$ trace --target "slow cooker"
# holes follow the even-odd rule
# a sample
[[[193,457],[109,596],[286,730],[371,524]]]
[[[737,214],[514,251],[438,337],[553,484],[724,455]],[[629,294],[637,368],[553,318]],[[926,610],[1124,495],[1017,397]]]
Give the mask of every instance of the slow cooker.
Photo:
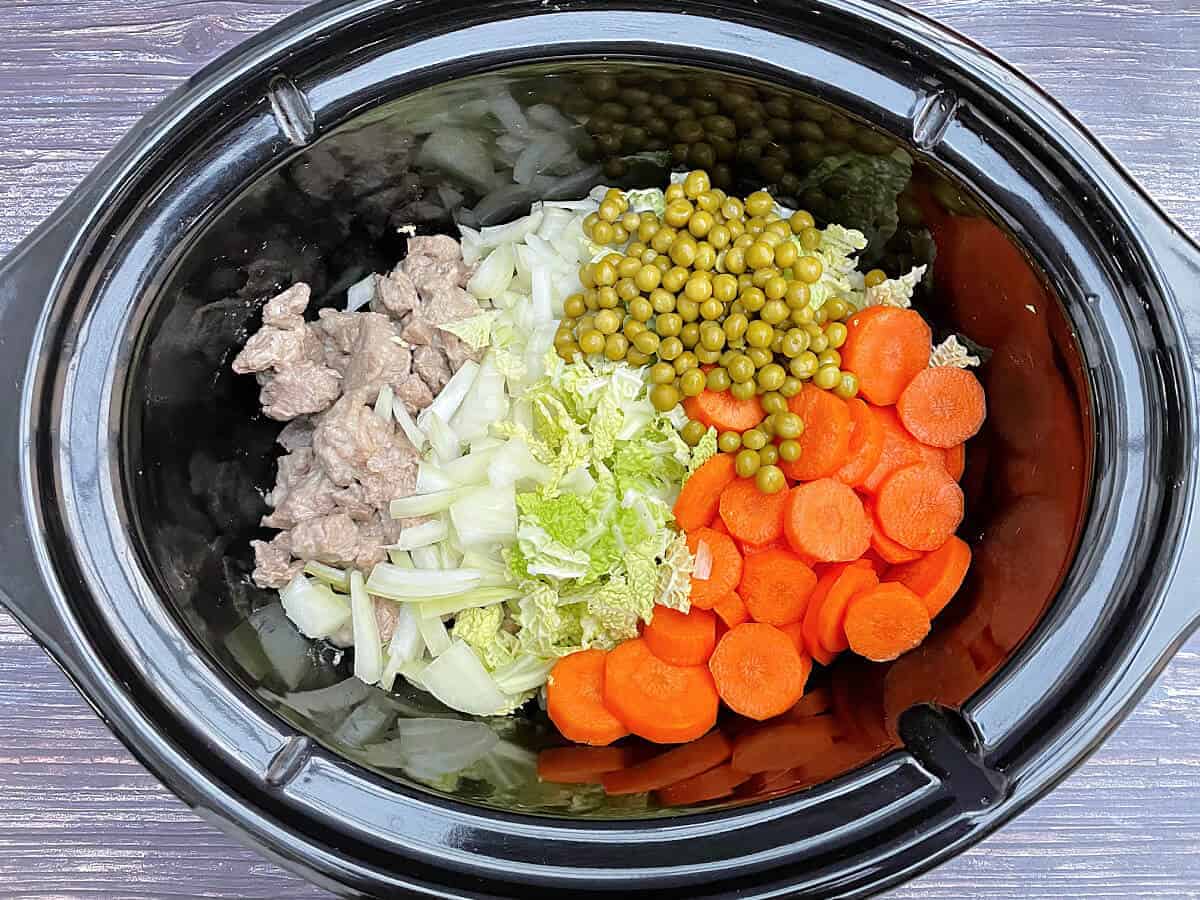
[[[664,897],[860,896],[900,882],[975,843],[1053,787],[1112,731],[1199,621],[1200,537],[1196,526],[1200,347],[1200,252],[1075,120],[1015,71],[962,37],[893,3],[846,0],[499,2],[336,0],[315,5],[209,66],[146,118],[42,227],[0,264],[0,373],[12,396],[0,409],[0,597],[139,758],[198,812],[329,889],[350,896],[537,897],[653,894]],[[256,415],[254,391],[228,369],[270,292],[304,279],[320,305],[342,304],[347,286],[394,263],[404,248],[401,213],[424,230],[450,231],[454,223],[412,170],[416,120],[506,91],[522,102],[550,103],[595,125],[587,111],[633,87],[720,108],[731,88],[763,104],[745,120],[784,145],[773,173],[734,136],[701,152],[642,128],[603,140],[569,187],[579,196],[598,183],[647,184],[709,149],[732,185],[778,180],[840,154],[902,151],[912,166],[904,210],[885,248],[891,262],[931,261],[934,287],[922,297],[942,325],[985,346],[990,425],[969,452],[966,482],[976,560],[970,581],[925,647],[889,665],[834,664],[823,685],[856,737],[845,751],[748,784],[729,799],[683,810],[624,804],[542,787],[522,761],[555,738],[537,710],[490,729],[511,764],[440,777],[394,766],[372,748],[409,722],[448,715],[419,693],[354,688],[344,655],[299,638],[270,595],[251,586],[249,548],[273,473],[277,425]],[[802,200],[831,205],[854,186],[829,183]],[[516,191],[514,208],[541,198]],[[469,196],[471,184],[441,184]]]

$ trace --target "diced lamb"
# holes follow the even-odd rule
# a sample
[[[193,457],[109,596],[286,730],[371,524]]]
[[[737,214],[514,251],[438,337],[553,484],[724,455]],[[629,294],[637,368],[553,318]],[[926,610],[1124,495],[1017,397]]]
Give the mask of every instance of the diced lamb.
[[[357,481],[364,489],[367,501],[382,509],[392,499],[409,495],[414,488],[419,455],[400,431],[380,418],[356,396],[345,394],[321,420],[314,435],[313,448],[322,467],[334,483],[344,487]]]
[[[323,350],[319,339],[302,325],[298,328],[282,329],[267,325],[251,337],[233,362],[233,369],[236,374],[258,373],[272,370],[278,372],[305,362],[318,362],[323,360]]]
[[[265,499],[273,508],[272,513],[263,517],[261,524],[265,527],[288,529],[305,520],[335,512],[336,506],[333,494],[334,486],[320,467],[314,467],[314,455],[310,448],[301,448],[279,459],[277,484]]]
[[[253,575],[254,583],[263,588],[282,588],[303,570],[304,562],[300,560],[293,561],[290,533],[284,530],[269,542],[256,540],[251,542],[256,565]]]
[[[411,352],[394,340],[397,336],[390,320],[385,316],[375,313],[362,313],[357,339],[350,355],[350,361],[345,373],[344,393],[360,395],[367,402],[373,403],[384,386],[401,382],[410,375],[412,358]]]
[[[471,347],[456,336],[446,331],[438,330],[435,334],[431,345],[441,350],[447,359],[452,372],[456,372],[467,360],[480,361],[483,355],[483,350],[473,351]]]
[[[310,448],[312,444],[312,437],[314,426],[308,418],[297,418],[287,423],[276,438],[277,442],[289,452],[304,448]]]
[[[266,303],[262,314],[264,325],[282,329],[299,329],[304,327],[305,323],[303,315],[310,301],[311,291],[306,283],[297,283]]]
[[[400,383],[393,386],[395,397],[403,402],[407,411],[414,414],[427,407],[433,402],[434,397],[428,386],[415,374]]]
[[[442,325],[472,317],[480,313],[479,303],[470,293],[455,285],[446,285],[442,284],[431,292],[421,313],[422,317],[436,326]]]
[[[422,300],[427,302],[434,291],[443,286],[465,287],[473,271],[460,260],[444,260],[426,256],[410,256],[404,261],[402,270],[413,282]]]
[[[377,313],[386,313],[397,319],[418,307],[419,301],[417,290],[409,276],[401,270],[396,270],[387,276],[378,278],[375,284],[375,291],[369,307]]]
[[[329,408],[341,393],[341,376],[335,371],[323,365],[308,360],[297,365],[286,368],[274,375],[266,377],[261,390],[261,401],[264,413],[270,418],[282,421],[287,421],[301,415],[319,413]]]
[[[413,369],[434,394],[439,393],[451,377],[451,372],[446,358],[441,351],[432,346],[422,346],[416,348],[413,353]]]
[[[461,262],[461,248],[459,242],[450,236],[438,234],[439,235],[421,236],[414,235],[408,239],[408,257],[429,257],[434,259]]]
[[[353,563],[359,554],[360,544],[359,525],[342,512],[307,520],[298,524],[290,533],[292,553],[304,560],[314,560],[332,565],[347,565]]]
[[[436,333],[436,329],[434,325],[415,313],[409,317],[401,332],[401,339],[412,345],[428,345],[432,343]]]

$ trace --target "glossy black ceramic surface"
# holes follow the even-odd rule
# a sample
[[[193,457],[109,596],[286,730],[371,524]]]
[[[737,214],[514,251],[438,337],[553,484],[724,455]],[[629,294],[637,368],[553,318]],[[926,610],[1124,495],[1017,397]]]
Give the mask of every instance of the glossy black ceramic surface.
[[[1184,587],[1197,579],[1194,527],[1197,403],[1187,344],[1197,351],[1197,251],[1082,131],[1032,87],[960,38],[894,7],[851,3],[761,4],[745,11],[691,4],[508,4],[482,10],[451,3],[332,3],[285,24],[208,70],[146,121],[49,223],[0,267],[1,365],[22,398],[0,413],[11,437],[1,489],[0,592],[134,750],[180,794],[291,863],[349,889],[386,893],[408,885],[451,896],[652,890],[671,896],[861,893],[897,881],[976,840],[1061,778],[1117,721],[1197,619]],[[419,694],[355,688],[345,660],[298,637],[267,594],[247,586],[247,552],[272,474],[274,424],[255,416],[255,385],[227,371],[265,296],[296,279],[310,280],[320,304],[340,304],[346,286],[404,252],[394,226],[413,219],[426,231],[453,227],[432,201],[437,183],[405,153],[429,109],[454,109],[499,88],[591,120],[578,137],[600,171],[580,183],[660,184],[678,135],[637,134],[614,144],[611,103],[632,87],[703,113],[711,102],[737,125],[731,148],[708,144],[731,186],[745,191],[766,183],[833,217],[851,184],[805,180],[832,156],[886,157],[892,140],[916,159],[903,217],[879,258],[890,270],[932,256],[936,284],[920,300],[941,329],[962,331],[994,352],[983,370],[992,417],[967,458],[973,578],[924,647],[889,666],[839,663],[821,678],[845,738],[836,752],[746,783],[731,800],[697,811],[605,801],[594,790],[540,786],[531,775],[535,751],[556,741],[536,712],[504,726],[462,725],[487,753],[403,769],[379,752],[414,719],[446,714]]]

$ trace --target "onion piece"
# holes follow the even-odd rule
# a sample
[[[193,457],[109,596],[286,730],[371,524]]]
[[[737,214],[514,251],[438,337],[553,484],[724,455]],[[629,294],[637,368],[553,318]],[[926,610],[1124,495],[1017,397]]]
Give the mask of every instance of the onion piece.
[[[698,543],[695,558],[695,563],[693,573],[693,577],[698,580],[708,580],[711,575],[713,563],[713,557],[711,549],[702,538]]]
[[[335,633],[350,620],[351,607],[344,598],[336,594],[326,585],[314,582],[303,575],[297,575],[279,593],[284,612],[302,634],[310,638],[325,638]]]
[[[362,574],[356,570],[351,572],[350,582],[352,619],[355,646],[354,675],[367,684],[374,684],[379,681],[383,666],[381,641],[374,606],[374,602],[367,592]]]
[[[377,275],[373,273],[354,284],[348,289],[346,311],[355,312],[368,304],[374,298]]]
[[[421,679],[427,690],[443,703],[453,709],[472,715],[488,716],[503,713],[511,703],[507,695],[503,693],[468,644],[460,640],[456,640],[422,672]]]

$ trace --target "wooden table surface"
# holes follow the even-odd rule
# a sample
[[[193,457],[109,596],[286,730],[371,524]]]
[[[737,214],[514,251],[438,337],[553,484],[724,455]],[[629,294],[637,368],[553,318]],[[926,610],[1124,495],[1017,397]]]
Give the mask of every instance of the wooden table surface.
[[[311,898],[328,896],[235,843],[196,817],[147,773],[113,737],[52,663],[13,621],[0,612],[0,898],[120,897]],[[303,0],[3,0],[0,4],[0,255],[10,249],[58,204],[144,111],[204,63],[306,4]],[[1093,758],[1039,805],[973,850],[891,894],[897,898],[1104,897],[1200,897],[1200,641],[1197,636],[1179,654],[1137,710]],[[1190,234],[1200,235],[1200,0],[910,0],[911,5],[957,28],[1009,59],[1036,79],[1095,131]]]

